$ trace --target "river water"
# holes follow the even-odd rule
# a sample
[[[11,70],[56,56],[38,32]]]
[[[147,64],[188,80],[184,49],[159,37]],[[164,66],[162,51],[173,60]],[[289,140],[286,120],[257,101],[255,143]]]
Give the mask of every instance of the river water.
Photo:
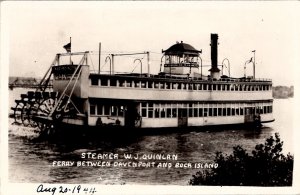
[[[217,150],[230,155],[232,151],[232,147],[240,145],[249,152],[254,149],[256,144],[264,143],[265,139],[278,132],[284,144],[284,153],[293,153],[293,105],[294,99],[276,99],[274,102],[274,112],[275,122],[266,124],[259,132],[251,130],[241,129],[228,130],[222,129],[215,131],[208,130],[204,132],[192,131],[181,133],[172,133],[160,135],[147,135],[132,139],[125,139],[121,142],[112,140],[102,140],[79,143],[59,143],[44,141],[33,141],[36,136],[32,128],[15,125],[9,125],[9,178],[10,182],[38,183],[81,183],[104,184],[116,184],[187,185],[193,174],[202,169],[195,169],[194,163],[213,163]],[[155,167],[133,167],[113,166],[115,162],[128,162],[121,157],[125,153],[140,154],[175,154],[178,160],[155,161]],[[79,161],[89,160],[95,162],[103,160],[83,159],[81,154],[90,152],[100,154],[107,154],[112,153],[120,156],[116,160],[104,160],[112,164],[106,167],[78,166],[53,166],[53,161],[74,161],[75,163]],[[9,92],[10,97],[9,108],[14,105],[14,99],[18,99],[19,94],[28,90],[22,89],[15,89]],[[166,168],[158,168],[156,164],[160,162],[164,162],[171,163],[172,167]],[[192,165],[192,168],[175,168],[175,164],[179,162],[185,162],[187,166]],[[145,163],[154,161],[152,160],[140,161]],[[13,120],[9,119],[11,124]]]

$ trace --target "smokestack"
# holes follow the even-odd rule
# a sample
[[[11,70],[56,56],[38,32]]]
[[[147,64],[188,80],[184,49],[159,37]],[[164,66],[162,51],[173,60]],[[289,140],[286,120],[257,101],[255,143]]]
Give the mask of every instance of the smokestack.
[[[212,62],[211,67],[211,69],[209,70],[211,73],[211,77],[214,79],[219,79],[220,77],[219,73],[220,71],[218,67],[218,34],[211,34],[211,64]]]

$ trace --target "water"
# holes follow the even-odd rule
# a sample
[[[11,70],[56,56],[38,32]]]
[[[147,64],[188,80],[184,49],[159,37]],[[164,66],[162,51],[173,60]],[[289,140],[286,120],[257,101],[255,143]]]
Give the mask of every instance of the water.
[[[43,141],[34,141],[36,135],[31,128],[14,125],[9,126],[9,181],[14,182],[38,183],[42,182],[53,183],[83,183],[106,184],[149,184],[187,185],[192,176],[199,169],[177,169],[173,167],[169,169],[165,168],[141,168],[105,167],[64,167],[52,166],[52,161],[76,161],[87,160],[80,157],[83,152],[107,153],[114,153],[120,156],[124,153],[143,154],[178,154],[178,161],[168,161],[174,164],[177,162],[205,163],[206,162],[210,163],[214,161],[215,154],[218,150],[230,155],[233,146],[240,145],[250,152],[256,144],[264,143],[265,139],[277,132],[279,132],[281,138],[284,142],[284,153],[293,153],[293,140],[292,117],[293,99],[285,99],[283,100],[274,100],[274,116],[276,121],[268,124],[259,132],[244,129],[224,130],[200,132],[192,131],[185,133],[173,133],[162,135],[147,135],[121,141],[107,140],[103,140],[79,143],[59,143]],[[14,105],[14,100],[22,92],[27,91],[27,89],[15,89],[10,92],[10,107]],[[120,158],[118,161],[126,162]]]

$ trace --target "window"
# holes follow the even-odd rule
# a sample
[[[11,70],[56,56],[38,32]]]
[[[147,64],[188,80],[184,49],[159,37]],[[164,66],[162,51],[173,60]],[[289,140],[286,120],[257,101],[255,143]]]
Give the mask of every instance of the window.
[[[213,90],[216,90],[216,84],[213,84]]]
[[[167,116],[165,117],[170,118],[172,117],[172,112],[171,108],[166,108],[166,112]]]
[[[96,113],[96,106],[94,105],[90,105],[90,115],[95,115]]]
[[[222,108],[218,108],[218,116],[222,116]]]
[[[99,79],[97,78],[92,78],[91,81],[91,85],[98,86],[99,82]]]
[[[165,118],[166,113],[164,108],[161,108],[160,111],[161,113],[160,114],[161,118]]]
[[[198,89],[198,90],[202,90],[202,84],[199,84]]]
[[[111,115],[113,116],[117,116],[117,112],[118,114],[117,110],[117,106],[111,106]]]
[[[226,115],[227,111],[226,113],[226,108],[222,108],[222,113],[223,115],[221,116],[226,116],[227,114]]]
[[[244,108],[241,107],[240,110],[240,115],[244,115]]]
[[[104,105],[104,115],[110,115],[110,106]]]
[[[209,113],[209,116],[212,116],[212,110],[213,112],[212,108],[210,108],[208,109]]]
[[[123,80],[119,80],[119,87],[125,87],[125,81]]]
[[[207,111],[208,113],[208,108],[204,108],[203,112],[204,110],[203,116],[205,117],[209,116],[208,115]]]
[[[235,86],[235,91],[238,91],[239,89],[239,85],[237,83]]]
[[[104,78],[102,78],[101,81],[101,86],[108,86],[108,79]]]
[[[172,117],[177,117],[177,109],[178,108],[174,107],[172,109]]]
[[[123,116],[124,112],[124,107],[123,106],[119,106],[118,109],[118,116]]]
[[[176,83],[172,83],[172,87],[173,89],[177,89],[178,84]]]
[[[234,85],[232,83],[230,86],[230,90],[233,91],[234,91]]]
[[[168,83],[167,81],[166,85],[166,89],[171,89],[171,87],[172,83]]]
[[[134,81],[134,87],[136,88],[140,88],[140,81]]]
[[[147,108],[146,107],[142,107],[142,117],[147,117]]]
[[[208,84],[208,90],[212,90],[212,85],[210,84]]]
[[[235,116],[235,108],[232,108],[231,111],[232,116]]]
[[[126,85],[126,87],[132,87],[132,81],[131,80],[127,80]]]
[[[193,109],[194,111],[193,115],[194,113],[194,117],[198,117],[198,108],[195,108]]]
[[[199,117],[202,117],[203,115],[203,109],[201,108],[199,108]]]
[[[153,118],[153,107],[148,107],[148,118]]]
[[[198,86],[198,84],[193,84],[193,90],[197,90]]]
[[[227,108],[227,116],[231,116],[231,109],[229,108]]]
[[[213,116],[217,116],[217,108],[213,108]]]
[[[193,109],[191,108],[189,108],[189,117],[193,117]]]
[[[182,89],[182,83],[178,83],[178,85],[177,89]]]
[[[102,104],[98,104],[97,107],[97,115],[103,115],[103,105]]]
[[[110,82],[110,86],[116,86],[117,84],[116,80],[115,79],[111,79]]]
[[[236,111],[236,115],[239,115],[239,110],[241,109],[237,108],[236,109],[235,113]]]
[[[141,88],[146,88],[147,86],[147,82],[145,81],[141,81]]]
[[[155,118],[159,118],[159,109],[157,107],[155,110]]]
[[[160,82],[159,87],[160,85],[160,89],[165,89],[165,83],[164,82]]]

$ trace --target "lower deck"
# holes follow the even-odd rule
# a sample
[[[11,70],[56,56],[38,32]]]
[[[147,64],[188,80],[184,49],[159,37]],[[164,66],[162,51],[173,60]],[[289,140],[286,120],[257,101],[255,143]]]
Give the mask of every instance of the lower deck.
[[[124,102],[99,99],[89,99],[88,118],[87,122],[89,126],[113,125],[143,128],[182,127],[210,126],[215,125],[242,124],[255,122],[255,120],[259,120],[261,122],[268,122],[273,121],[273,104],[272,100],[267,100],[252,102],[199,102],[181,102],[177,103],[171,102]]]

